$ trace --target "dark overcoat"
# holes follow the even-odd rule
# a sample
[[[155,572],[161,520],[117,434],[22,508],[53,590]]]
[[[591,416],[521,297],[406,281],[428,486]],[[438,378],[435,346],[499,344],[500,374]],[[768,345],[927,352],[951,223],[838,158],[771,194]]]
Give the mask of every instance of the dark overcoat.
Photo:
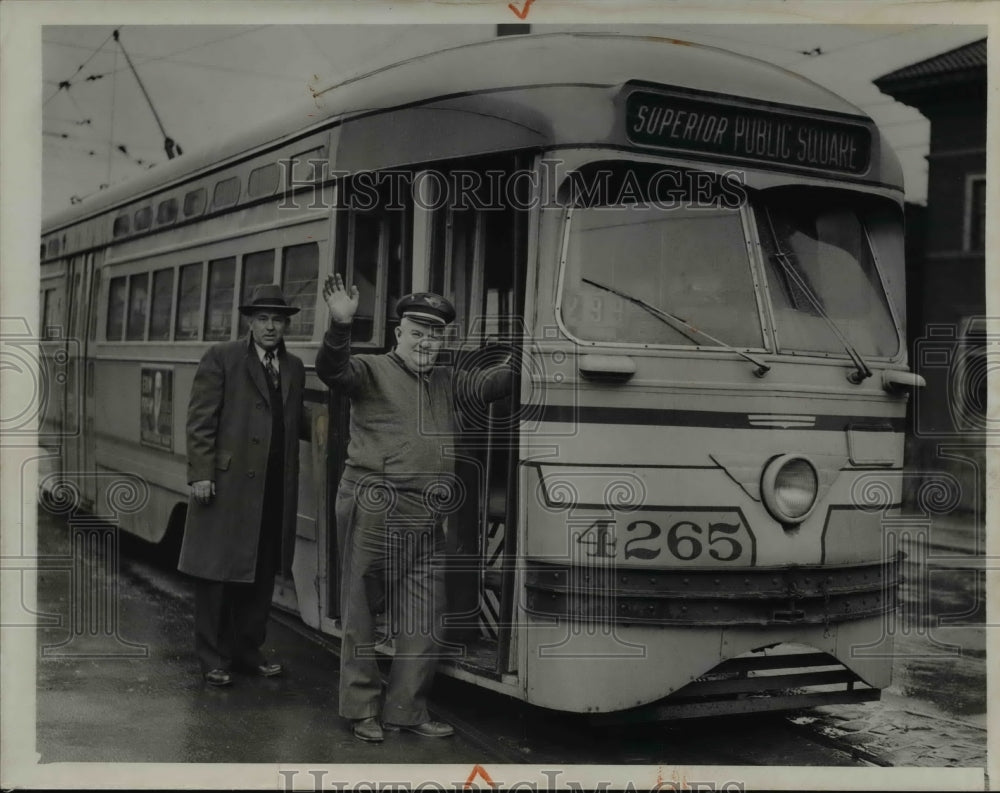
[[[266,376],[250,338],[215,345],[205,353],[195,374],[188,411],[187,434],[188,483],[213,479],[217,493],[207,506],[190,497],[178,569],[189,574],[216,581],[250,582],[254,579],[271,434],[271,414]],[[299,461],[298,448],[303,409],[304,367],[301,359],[285,351],[283,343],[278,352],[284,422],[284,485],[281,562],[279,570],[290,570],[295,541]]]

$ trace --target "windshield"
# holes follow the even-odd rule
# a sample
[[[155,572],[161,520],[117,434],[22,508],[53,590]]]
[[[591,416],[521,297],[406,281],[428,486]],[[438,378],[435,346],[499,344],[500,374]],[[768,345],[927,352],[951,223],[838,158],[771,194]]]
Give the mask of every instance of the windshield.
[[[857,199],[835,191],[804,188],[779,188],[759,194],[755,209],[770,296],[775,313],[775,327],[779,350],[847,354],[836,332],[823,316],[824,312],[862,356],[891,357],[899,351],[899,341],[882,284],[876,268],[863,213],[859,212]]]
[[[562,320],[572,336],[585,341],[647,345],[714,346],[706,337],[688,332],[638,304],[636,300],[676,317],[727,344],[747,348],[764,347],[740,208],[743,192],[714,174],[663,166],[607,161],[590,164],[576,172],[564,187],[563,197],[572,207],[561,303]]]

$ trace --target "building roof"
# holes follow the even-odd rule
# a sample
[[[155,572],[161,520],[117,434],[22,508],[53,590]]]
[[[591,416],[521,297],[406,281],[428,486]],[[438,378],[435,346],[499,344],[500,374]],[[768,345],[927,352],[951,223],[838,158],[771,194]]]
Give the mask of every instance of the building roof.
[[[911,88],[933,84],[939,84],[981,75],[981,79],[985,79],[985,70],[987,63],[986,39],[984,38],[960,47],[896,70],[874,80],[874,82],[883,92],[892,94],[896,89]]]

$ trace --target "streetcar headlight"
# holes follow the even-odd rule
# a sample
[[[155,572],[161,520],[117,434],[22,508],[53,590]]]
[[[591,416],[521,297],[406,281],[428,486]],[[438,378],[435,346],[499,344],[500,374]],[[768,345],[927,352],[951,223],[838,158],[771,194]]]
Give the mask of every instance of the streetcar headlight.
[[[814,507],[818,491],[818,476],[812,463],[806,458],[798,455],[786,454],[772,460],[764,469],[761,482],[761,492],[764,503],[770,513],[783,524],[797,524],[804,520]]]

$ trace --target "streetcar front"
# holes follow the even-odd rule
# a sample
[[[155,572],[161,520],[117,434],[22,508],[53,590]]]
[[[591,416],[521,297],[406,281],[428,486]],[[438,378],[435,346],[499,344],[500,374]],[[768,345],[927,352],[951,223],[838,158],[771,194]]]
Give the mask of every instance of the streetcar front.
[[[597,712],[634,710],[659,717],[692,716],[874,698],[890,682],[893,617],[900,571],[894,544],[907,391],[918,382],[906,369],[903,323],[903,231],[898,167],[865,119],[627,86],[616,106],[627,145],[563,149],[546,153],[554,178],[540,222],[534,356],[528,359],[521,399],[537,408],[522,428],[519,533],[522,629],[518,642],[527,700],[550,707]]]

